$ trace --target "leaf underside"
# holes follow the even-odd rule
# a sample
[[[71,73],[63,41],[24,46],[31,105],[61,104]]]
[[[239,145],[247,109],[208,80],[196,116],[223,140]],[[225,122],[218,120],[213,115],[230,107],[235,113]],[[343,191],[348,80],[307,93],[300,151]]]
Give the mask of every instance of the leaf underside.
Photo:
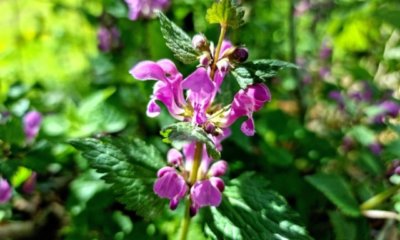
[[[229,26],[233,28],[237,28],[244,24],[244,19],[243,19],[245,12],[243,8],[239,7],[235,4],[233,4],[231,0],[220,0],[222,1],[216,2],[207,10],[206,19],[210,24],[219,24],[222,26]]]
[[[161,31],[163,36],[166,41],[166,44],[174,54],[175,57],[180,61],[186,64],[190,64],[196,61],[199,54],[192,46],[191,38],[179,27],[174,23],[167,18],[162,12],[158,12],[158,16],[160,21],[161,27]]]
[[[244,89],[249,85],[251,85],[255,83],[264,82],[276,76],[280,70],[288,68],[299,68],[294,64],[283,61],[271,59],[259,59],[261,60],[256,60],[244,63],[236,67],[231,73],[236,79],[240,87]]]

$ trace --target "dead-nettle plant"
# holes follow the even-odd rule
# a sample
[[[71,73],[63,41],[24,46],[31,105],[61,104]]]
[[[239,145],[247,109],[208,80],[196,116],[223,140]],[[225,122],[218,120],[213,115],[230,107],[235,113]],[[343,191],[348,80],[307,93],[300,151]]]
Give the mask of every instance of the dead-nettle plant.
[[[207,11],[206,20],[212,24],[220,24],[220,35],[216,45],[201,33],[191,37],[159,11],[158,13],[163,37],[176,58],[186,64],[199,63],[191,74],[184,78],[172,60],[167,59],[139,62],[129,72],[137,80],[156,80],[147,108],[147,117],[157,117],[161,111],[159,103],[163,103],[171,116],[179,122],[168,126],[161,130],[163,141],[174,146],[168,152],[166,159],[154,148],[137,139],[113,138],[75,140],[71,143],[78,149],[83,151],[83,156],[90,160],[92,167],[104,174],[102,178],[108,182],[121,201],[129,208],[148,219],[152,219],[160,215],[165,205],[165,199],[169,200],[170,209],[175,210],[181,201],[185,206],[185,214],[182,219],[180,239],[187,239],[191,218],[197,214],[200,208],[204,208],[204,233],[214,239],[309,239],[305,229],[297,223],[297,216],[290,210],[282,197],[267,189],[268,181],[252,173],[245,173],[225,186],[223,178],[228,168],[228,161],[220,160],[222,148],[221,141],[230,135],[230,126],[241,117],[245,117],[245,121],[241,124],[241,131],[248,136],[255,135],[255,125],[253,119],[253,113],[261,109],[265,103],[271,100],[271,94],[265,82],[275,76],[281,68],[296,68],[293,64],[277,60],[262,60],[247,61],[249,54],[246,48],[234,45],[225,37],[228,29],[236,29],[243,24],[244,10],[229,0],[222,0],[213,4]],[[227,101],[220,101],[219,96],[224,94],[224,85],[230,73],[237,82],[239,90]]]

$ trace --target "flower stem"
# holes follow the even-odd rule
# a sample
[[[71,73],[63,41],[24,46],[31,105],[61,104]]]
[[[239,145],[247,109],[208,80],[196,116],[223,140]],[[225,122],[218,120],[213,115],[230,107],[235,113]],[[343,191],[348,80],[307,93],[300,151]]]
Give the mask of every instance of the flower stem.
[[[215,52],[213,60],[213,65],[212,63],[210,77],[213,81],[215,73],[216,69],[216,65],[219,59],[219,56],[223,41],[224,40],[227,29],[227,26],[225,25],[221,25],[221,30],[217,46]]]
[[[191,186],[196,182],[198,170],[199,169],[202,157],[203,145],[203,143],[199,142],[197,142],[195,148],[193,163],[189,180],[189,185]],[[186,240],[190,224],[191,217],[190,214],[191,199],[189,197],[187,201],[186,200],[185,212],[184,219],[183,217],[182,223],[180,240]]]
[[[191,217],[190,216],[190,211],[191,199],[187,199],[189,200],[186,203],[185,209],[185,213],[184,217],[182,221],[182,231],[181,233],[180,240],[186,240],[190,224]]]

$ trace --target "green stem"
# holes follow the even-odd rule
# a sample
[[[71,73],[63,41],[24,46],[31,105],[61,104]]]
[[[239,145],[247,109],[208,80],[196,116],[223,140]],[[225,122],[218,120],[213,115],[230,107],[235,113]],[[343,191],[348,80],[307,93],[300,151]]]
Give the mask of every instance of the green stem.
[[[190,209],[191,201],[189,198],[188,200],[185,207],[185,212],[184,219],[182,221],[182,230],[180,238],[180,240],[186,240],[190,224],[191,217],[190,216]]]
[[[361,210],[365,210],[372,209],[379,205],[384,201],[395,193],[400,189],[400,185],[397,185],[390,188],[385,191],[378,194],[372,197],[360,205]]]
[[[197,141],[195,148],[193,163],[190,176],[189,179],[189,185],[191,186],[196,182],[198,170],[200,166],[202,156],[203,144],[204,143],[198,142]],[[180,240],[186,240],[190,224],[191,217],[190,214],[191,199],[189,198],[186,202],[185,214],[184,217],[182,221],[182,229],[181,233]]]
[[[213,81],[214,77],[216,69],[216,65],[219,59],[219,56],[223,41],[224,40],[227,29],[227,26],[225,25],[221,25],[221,30],[217,46],[215,52],[214,58],[213,59],[213,63],[211,67],[211,72],[210,76]]]

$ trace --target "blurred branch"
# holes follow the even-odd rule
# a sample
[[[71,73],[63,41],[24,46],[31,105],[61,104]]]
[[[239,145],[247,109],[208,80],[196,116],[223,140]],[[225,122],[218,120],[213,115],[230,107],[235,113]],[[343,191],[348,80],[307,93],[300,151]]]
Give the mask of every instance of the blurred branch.
[[[295,15],[295,0],[289,0],[289,10],[288,15],[289,19],[289,33],[290,55],[290,62],[295,63],[296,63],[297,56],[296,47],[296,36]],[[298,69],[292,69],[291,72],[293,79],[297,80],[298,84],[297,88],[294,91],[295,96],[297,99],[299,107],[299,114],[300,120],[303,124],[304,123],[306,111],[306,108],[304,104],[303,94],[303,90],[304,90],[298,73]]]
[[[397,213],[389,211],[377,210],[365,210],[367,211],[363,211],[362,213],[365,217],[377,219],[394,219],[400,221],[400,217]]]

